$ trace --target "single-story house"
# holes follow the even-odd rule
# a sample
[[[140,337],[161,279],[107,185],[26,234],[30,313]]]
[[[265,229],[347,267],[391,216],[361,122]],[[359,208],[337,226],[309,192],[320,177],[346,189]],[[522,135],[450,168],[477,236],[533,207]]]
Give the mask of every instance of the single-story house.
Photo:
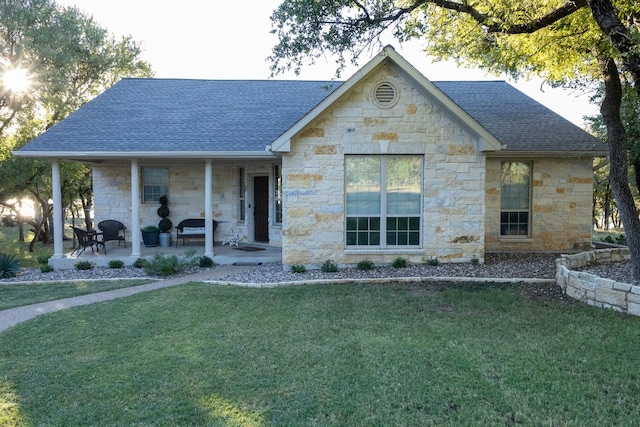
[[[95,220],[116,219],[126,224],[132,260],[140,255],[140,228],[157,222],[158,197],[168,194],[173,224],[184,218],[205,218],[206,230],[205,256],[214,254],[214,232],[211,220],[230,222],[237,228],[241,241],[281,246],[283,265],[318,266],[328,259],[343,266],[367,259],[381,265],[402,257],[413,263],[436,257],[440,262],[484,261],[485,253],[499,251],[570,251],[590,247],[592,227],[593,158],[607,155],[606,145],[503,81],[469,81],[431,82],[391,47],[386,47],[347,81],[337,81],[123,79],[16,152],[17,156],[50,158],[53,162],[55,258],[63,257],[59,162],[65,160],[91,163],[93,170]]]

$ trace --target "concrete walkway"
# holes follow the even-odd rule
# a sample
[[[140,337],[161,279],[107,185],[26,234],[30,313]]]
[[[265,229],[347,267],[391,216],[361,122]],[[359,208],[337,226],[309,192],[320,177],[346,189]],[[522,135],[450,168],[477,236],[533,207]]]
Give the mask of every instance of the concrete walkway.
[[[121,298],[148,291],[179,285],[191,282],[201,282],[214,280],[219,277],[222,277],[256,268],[256,266],[222,266],[215,269],[204,272],[161,280],[143,285],[96,293],[18,307],[0,311],[0,332],[10,328],[22,322],[43,314],[55,312],[63,309]]]

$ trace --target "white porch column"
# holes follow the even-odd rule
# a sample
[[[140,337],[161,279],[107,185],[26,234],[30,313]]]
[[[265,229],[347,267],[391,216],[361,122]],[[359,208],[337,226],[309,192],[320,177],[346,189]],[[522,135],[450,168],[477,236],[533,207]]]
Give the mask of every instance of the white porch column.
[[[214,257],[213,248],[213,240],[214,236],[213,223],[212,200],[212,185],[213,181],[212,172],[212,159],[206,159],[205,164],[205,195],[204,199],[205,203],[205,251],[204,255],[210,257]]]
[[[131,250],[132,248],[131,257],[134,258],[139,258],[141,254],[141,249],[140,245],[141,241],[140,222],[140,186],[139,165],[137,159],[132,159],[131,162],[131,236]]]
[[[57,159],[51,159],[52,167],[52,186],[53,208],[53,224],[54,252],[52,258],[63,258],[63,217],[60,170],[60,161]]]

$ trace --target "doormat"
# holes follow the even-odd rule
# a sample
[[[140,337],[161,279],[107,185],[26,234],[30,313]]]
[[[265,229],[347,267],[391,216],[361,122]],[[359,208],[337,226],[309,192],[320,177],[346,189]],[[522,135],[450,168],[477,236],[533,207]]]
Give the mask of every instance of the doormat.
[[[251,252],[264,250],[266,249],[258,247],[250,246],[242,246],[244,247],[239,247],[233,248],[237,250],[238,250]]]

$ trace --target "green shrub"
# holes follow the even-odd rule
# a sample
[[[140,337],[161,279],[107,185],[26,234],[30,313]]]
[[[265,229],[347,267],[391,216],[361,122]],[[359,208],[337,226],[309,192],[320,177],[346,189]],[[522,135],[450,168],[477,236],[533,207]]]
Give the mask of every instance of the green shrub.
[[[19,271],[20,267],[20,263],[18,259],[14,255],[2,253],[0,256],[0,278],[4,278],[15,277]]]
[[[198,260],[192,257],[186,257],[180,258],[174,255],[172,256],[166,256],[163,254],[157,253],[153,259],[145,264],[144,268],[147,273],[151,275],[168,276],[174,274],[180,273],[189,268],[195,266]]]
[[[40,268],[40,270],[42,273],[46,273],[53,272],[54,270],[54,269],[51,265],[47,264],[42,264]]]
[[[395,268],[403,268],[407,267],[407,263],[408,264],[406,259],[401,257],[398,257],[393,261],[392,266]]]
[[[329,272],[335,272],[339,271],[337,265],[330,260],[326,260],[322,265],[321,267],[321,271],[326,273]]]
[[[614,242],[614,240],[612,236],[611,235],[607,235],[604,239],[604,242],[613,244]]]
[[[109,268],[116,269],[122,268],[124,266],[124,262],[120,260],[110,260],[108,264]]]
[[[136,268],[144,268],[145,265],[147,261],[145,259],[141,258],[138,258],[134,261],[133,266]]]
[[[48,261],[51,255],[49,254],[41,254],[37,256],[37,261],[39,265],[43,265],[48,264]]]
[[[306,267],[303,265],[301,264],[291,265],[291,272],[296,273],[305,273],[306,271]]]
[[[474,265],[478,265],[479,263],[479,259],[474,255],[471,260],[471,263]]]
[[[439,265],[439,262],[437,258],[429,257],[431,258],[424,260],[423,258],[424,263],[431,266],[435,266]]]
[[[374,268],[374,264],[372,261],[368,260],[362,260],[357,264],[357,268],[360,270],[366,271],[367,270],[371,270]]]
[[[77,269],[75,270],[89,270],[94,268],[94,264],[88,261],[79,261],[73,266]]]
[[[622,234],[618,236],[617,236],[615,240],[616,244],[623,245],[627,245],[627,241],[625,236],[626,235]]]
[[[199,260],[199,267],[204,268],[206,268],[213,267],[214,263],[214,262],[210,257],[206,256],[202,256]]]

